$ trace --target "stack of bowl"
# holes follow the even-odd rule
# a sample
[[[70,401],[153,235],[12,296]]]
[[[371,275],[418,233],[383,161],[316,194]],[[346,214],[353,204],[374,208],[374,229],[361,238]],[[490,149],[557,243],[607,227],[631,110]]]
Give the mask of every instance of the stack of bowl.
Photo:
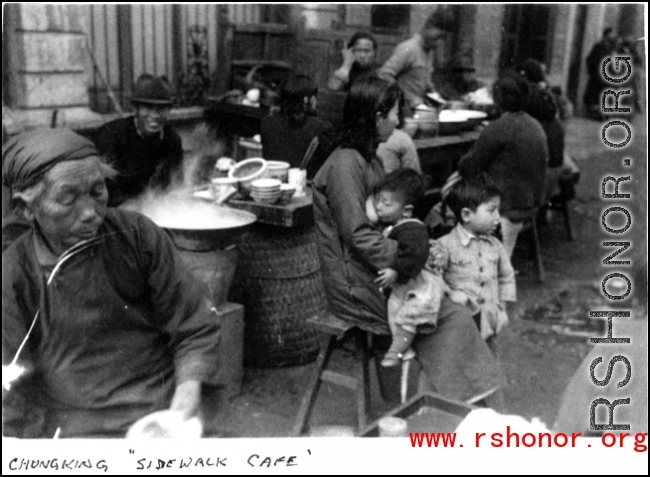
[[[251,197],[257,202],[268,205],[275,204],[280,199],[281,193],[281,181],[277,179],[267,178],[259,179],[252,182],[251,187]]]

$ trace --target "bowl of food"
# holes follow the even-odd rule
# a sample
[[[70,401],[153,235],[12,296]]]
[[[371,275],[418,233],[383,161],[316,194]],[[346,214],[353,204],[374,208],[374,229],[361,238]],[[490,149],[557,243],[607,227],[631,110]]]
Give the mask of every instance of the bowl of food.
[[[251,196],[255,202],[261,203],[267,205],[272,205],[278,202],[281,196],[281,192],[279,190],[272,193],[261,193],[251,192]]]
[[[279,161],[267,161],[267,168],[266,177],[280,180],[282,182],[287,182],[288,176],[288,171],[291,165],[287,162]]]
[[[462,111],[456,110],[444,110],[440,112],[439,119],[439,130],[441,135],[452,135],[460,133],[466,126],[468,122],[468,118]]]
[[[240,162],[230,169],[228,176],[230,178],[237,179],[240,193],[245,197],[249,197],[252,190],[252,182],[262,177],[265,173],[267,169],[267,162],[262,158],[251,158]]]
[[[296,192],[296,188],[294,185],[286,184],[282,184],[280,188],[281,195],[280,198],[280,202],[284,204],[288,203]]]
[[[252,181],[251,186],[251,192],[261,193],[270,192],[275,192],[280,190],[282,182],[278,179],[274,178],[260,178]]]
[[[202,423],[198,417],[193,417],[185,420],[179,411],[163,410],[145,416],[134,423],[129,429],[126,435],[126,439],[161,438],[174,438],[197,439],[201,437],[203,432],[203,427]]]
[[[468,124],[467,125],[470,129],[475,127],[481,124],[483,120],[487,119],[487,113],[482,111],[468,110],[460,110],[464,115],[467,119]]]

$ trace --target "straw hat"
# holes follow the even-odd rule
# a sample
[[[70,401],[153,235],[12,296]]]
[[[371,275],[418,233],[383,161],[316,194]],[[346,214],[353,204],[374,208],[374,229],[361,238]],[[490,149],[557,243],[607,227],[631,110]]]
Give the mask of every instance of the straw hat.
[[[167,80],[162,77],[157,77],[147,74],[143,74],[138,79],[134,87],[131,101],[134,103],[138,103],[158,105],[172,105],[173,101]]]

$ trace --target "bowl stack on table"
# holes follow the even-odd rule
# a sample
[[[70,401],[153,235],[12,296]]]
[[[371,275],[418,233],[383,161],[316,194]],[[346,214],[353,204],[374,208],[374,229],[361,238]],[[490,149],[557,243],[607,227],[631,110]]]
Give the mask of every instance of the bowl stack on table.
[[[267,178],[259,179],[252,182],[251,187],[251,197],[257,202],[269,205],[275,204],[280,198],[281,194],[281,181],[277,179]]]

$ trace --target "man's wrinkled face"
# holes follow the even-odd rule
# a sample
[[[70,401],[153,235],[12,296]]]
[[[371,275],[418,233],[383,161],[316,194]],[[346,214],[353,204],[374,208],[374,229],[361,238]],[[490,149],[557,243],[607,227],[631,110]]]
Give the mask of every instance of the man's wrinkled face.
[[[95,237],[99,228],[105,217],[108,199],[108,194],[98,158],[94,156],[82,160],[61,162],[46,173],[44,180],[46,185],[44,193],[32,209],[33,216],[53,251],[59,255],[81,241]]]
[[[171,106],[167,105],[141,104],[137,104],[135,115],[138,127],[141,133],[147,135],[159,134],[162,130],[169,117]]]
[[[375,57],[375,52],[373,44],[369,39],[362,38],[357,40],[353,46],[353,51],[355,59],[358,64],[363,67],[368,67],[374,63]]]

